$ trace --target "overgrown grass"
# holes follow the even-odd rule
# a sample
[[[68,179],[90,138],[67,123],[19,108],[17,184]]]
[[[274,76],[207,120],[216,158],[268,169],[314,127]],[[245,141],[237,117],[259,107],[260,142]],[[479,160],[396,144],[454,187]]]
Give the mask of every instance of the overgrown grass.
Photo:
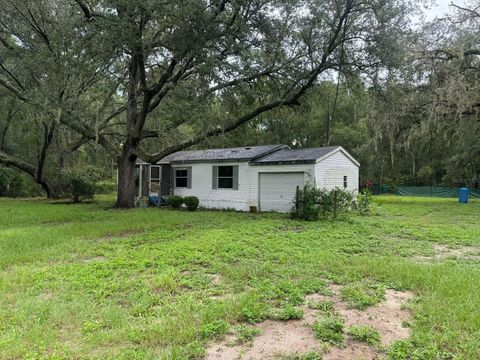
[[[480,246],[480,202],[474,201],[467,205],[460,204],[453,199],[418,199],[384,196],[376,198],[372,217],[352,215],[343,221],[306,223],[289,220],[286,215],[203,211],[187,212],[156,209],[112,210],[112,197],[105,196],[90,205],[53,204],[44,200],[0,200],[0,358],[11,359],[37,358],[168,359],[202,358],[208,342],[241,324],[260,322],[279,309],[294,309],[305,302],[305,294],[326,292],[326,279],[346,285],[342,295],[353,303],[365,306],[380,299],[385,288],[410,289],[418,295],[413,305],[412,339],[395,344],[390,353],[390,359],[407,359],[412,353],[420,359],[447,358],[453,354],[462,359],[480,359],[480,317],[475,315],[480,307],[480,264],[477,260],[449,259],[443,261],[417,262],[414,255],[432,255],[434,243]],[[245,330],[245,338],[252,336]]]

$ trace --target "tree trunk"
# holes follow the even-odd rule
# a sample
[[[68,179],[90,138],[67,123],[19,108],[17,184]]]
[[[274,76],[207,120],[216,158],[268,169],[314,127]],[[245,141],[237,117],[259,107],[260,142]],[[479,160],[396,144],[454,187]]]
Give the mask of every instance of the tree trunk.
[[[43,187],[47,194],[47,198],[58,198],[59,194],[52,182],[47,179],[43,175],[40,177],[37,176],[37,171],[36,167],[20,159],[6,153],[0,150],[0,162],[14,167],[29,174],[35,179],[37,183]]]
[[[118,175],[117,195],[116,208],[121,208],[125,209],[134,207],[135,189],[135,169],[136,161],[137,157],[131,153],[131,152],[127,147],[117,159]]]

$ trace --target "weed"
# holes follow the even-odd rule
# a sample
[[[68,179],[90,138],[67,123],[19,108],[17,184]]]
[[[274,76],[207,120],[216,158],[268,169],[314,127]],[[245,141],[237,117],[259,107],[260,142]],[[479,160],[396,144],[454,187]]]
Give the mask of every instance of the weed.
[[[226,334],[229,328],[229,324],[226,321],[222,320],[216,320],[212,322],[201,326],[200,329],[200,334],[203,339],[219,338],[220,337]]]
[[[322,341],[333,345],[342,346],[344,342],[344,337],[343,333],[344,323],[340,317],[336,316],[331,316],[322,319],[314,323],[312,327],[314,331],[317,338]]]
[[[248,343],[252,342],[253,338],[261,333],[260,329],[254,327],[243,325],[236,326],[235,329],[237,343],[241,344]]]
[[[321,301],[309,301],[307,302],[307,306],[312,309],[320,310],[326,312],[333,312],[334,310],[334,305],[333,301],[328,300],[325,300]]]
[[[342,299],[346,301],[350,307],[362,310],[369,306],[374,305],[385,299],[385,288],[383,285],[365,281],[349,284],[342,288],[341,293]]]
[[[364,341],[371,345],[375,345],[379,343],[380,341],[380,336],[379,332],[372,327],[370,326],[352,326],[348,329],[348,333],[352,338],[357,340]]]
[[[272,309],[270,317],[273,319],[282,321],[293,320],[301,319],[303,316],[303,310],[295,307],[289,304],[288,304],[281,308],[273,309]]]

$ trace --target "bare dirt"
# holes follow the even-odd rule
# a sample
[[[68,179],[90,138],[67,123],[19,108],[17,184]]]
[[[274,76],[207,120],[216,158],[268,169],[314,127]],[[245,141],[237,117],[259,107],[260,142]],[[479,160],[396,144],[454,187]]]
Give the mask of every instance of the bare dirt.
[[[323,359],[330,360],[347,360],[360,359],[365,360],[382,359],[383,355],[379,348],[350,338],[345,334],[345,344],[343,348],[326,346],[316,338],[311,326],[323,313],[319,310],[314,310],[304,306],[304,317],[300,320],[281,321],[267,320],[255,325],[262,332],[248,345],[240,345],[235,343],[235,336],[230,334],[221,342],[213,343],[207,350],[206,360],[230,360],[243,359],[247,360],[266,359],[277,359],[282,356],[303,354],[314,352],[321,354]],[[363,310],[349,309],[344,301],[340,297],[341,286],[332,284],[330,288],[332,295],[328,296],[313,294],[307,296],[306,304],[313,301],[331,300],[334,304],[335,310],[343,319],[345,323],[345,331],[352,325],[372,326],[380,333],[381,345],[387,346],[395,341],[410,337],[410,330],[402,325],[404,321],[411,320],[411,315],[409,311],[402,308],[402,304],[414,297],[413,293],[390,290],[386,290],[386,300],[376,305]]]
[[[422,255],[412,257],[417,261],[424,262],[437,261],[441,261],[449,259],[464,260],[480,260],[480,247],[468,246],[450,245],[442,244],[435,244],[433,247],[433,254],[428,256]]]

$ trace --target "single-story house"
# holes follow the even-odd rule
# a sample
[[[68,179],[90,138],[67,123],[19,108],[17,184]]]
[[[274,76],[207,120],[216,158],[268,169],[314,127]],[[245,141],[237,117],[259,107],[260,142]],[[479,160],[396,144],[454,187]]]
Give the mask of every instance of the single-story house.
[[[340,146],[297,149],[292,149],[285,145],[263,145],[232,148],[191,151],[179,151],[165,157],[154,165],[141,161],[137,161],[137,191],[139,199],[150,197],[163,197],[167,195],[194,196],[199,198],[201,206],[207,208],[232,209],[249,212],[254,206],[258,211],[274,211],[287,212],[292,208],[297,187],[302,188],[308,181],[319,187],[330,189],[338,187],[357,192],[359,185],[359,162]]]

